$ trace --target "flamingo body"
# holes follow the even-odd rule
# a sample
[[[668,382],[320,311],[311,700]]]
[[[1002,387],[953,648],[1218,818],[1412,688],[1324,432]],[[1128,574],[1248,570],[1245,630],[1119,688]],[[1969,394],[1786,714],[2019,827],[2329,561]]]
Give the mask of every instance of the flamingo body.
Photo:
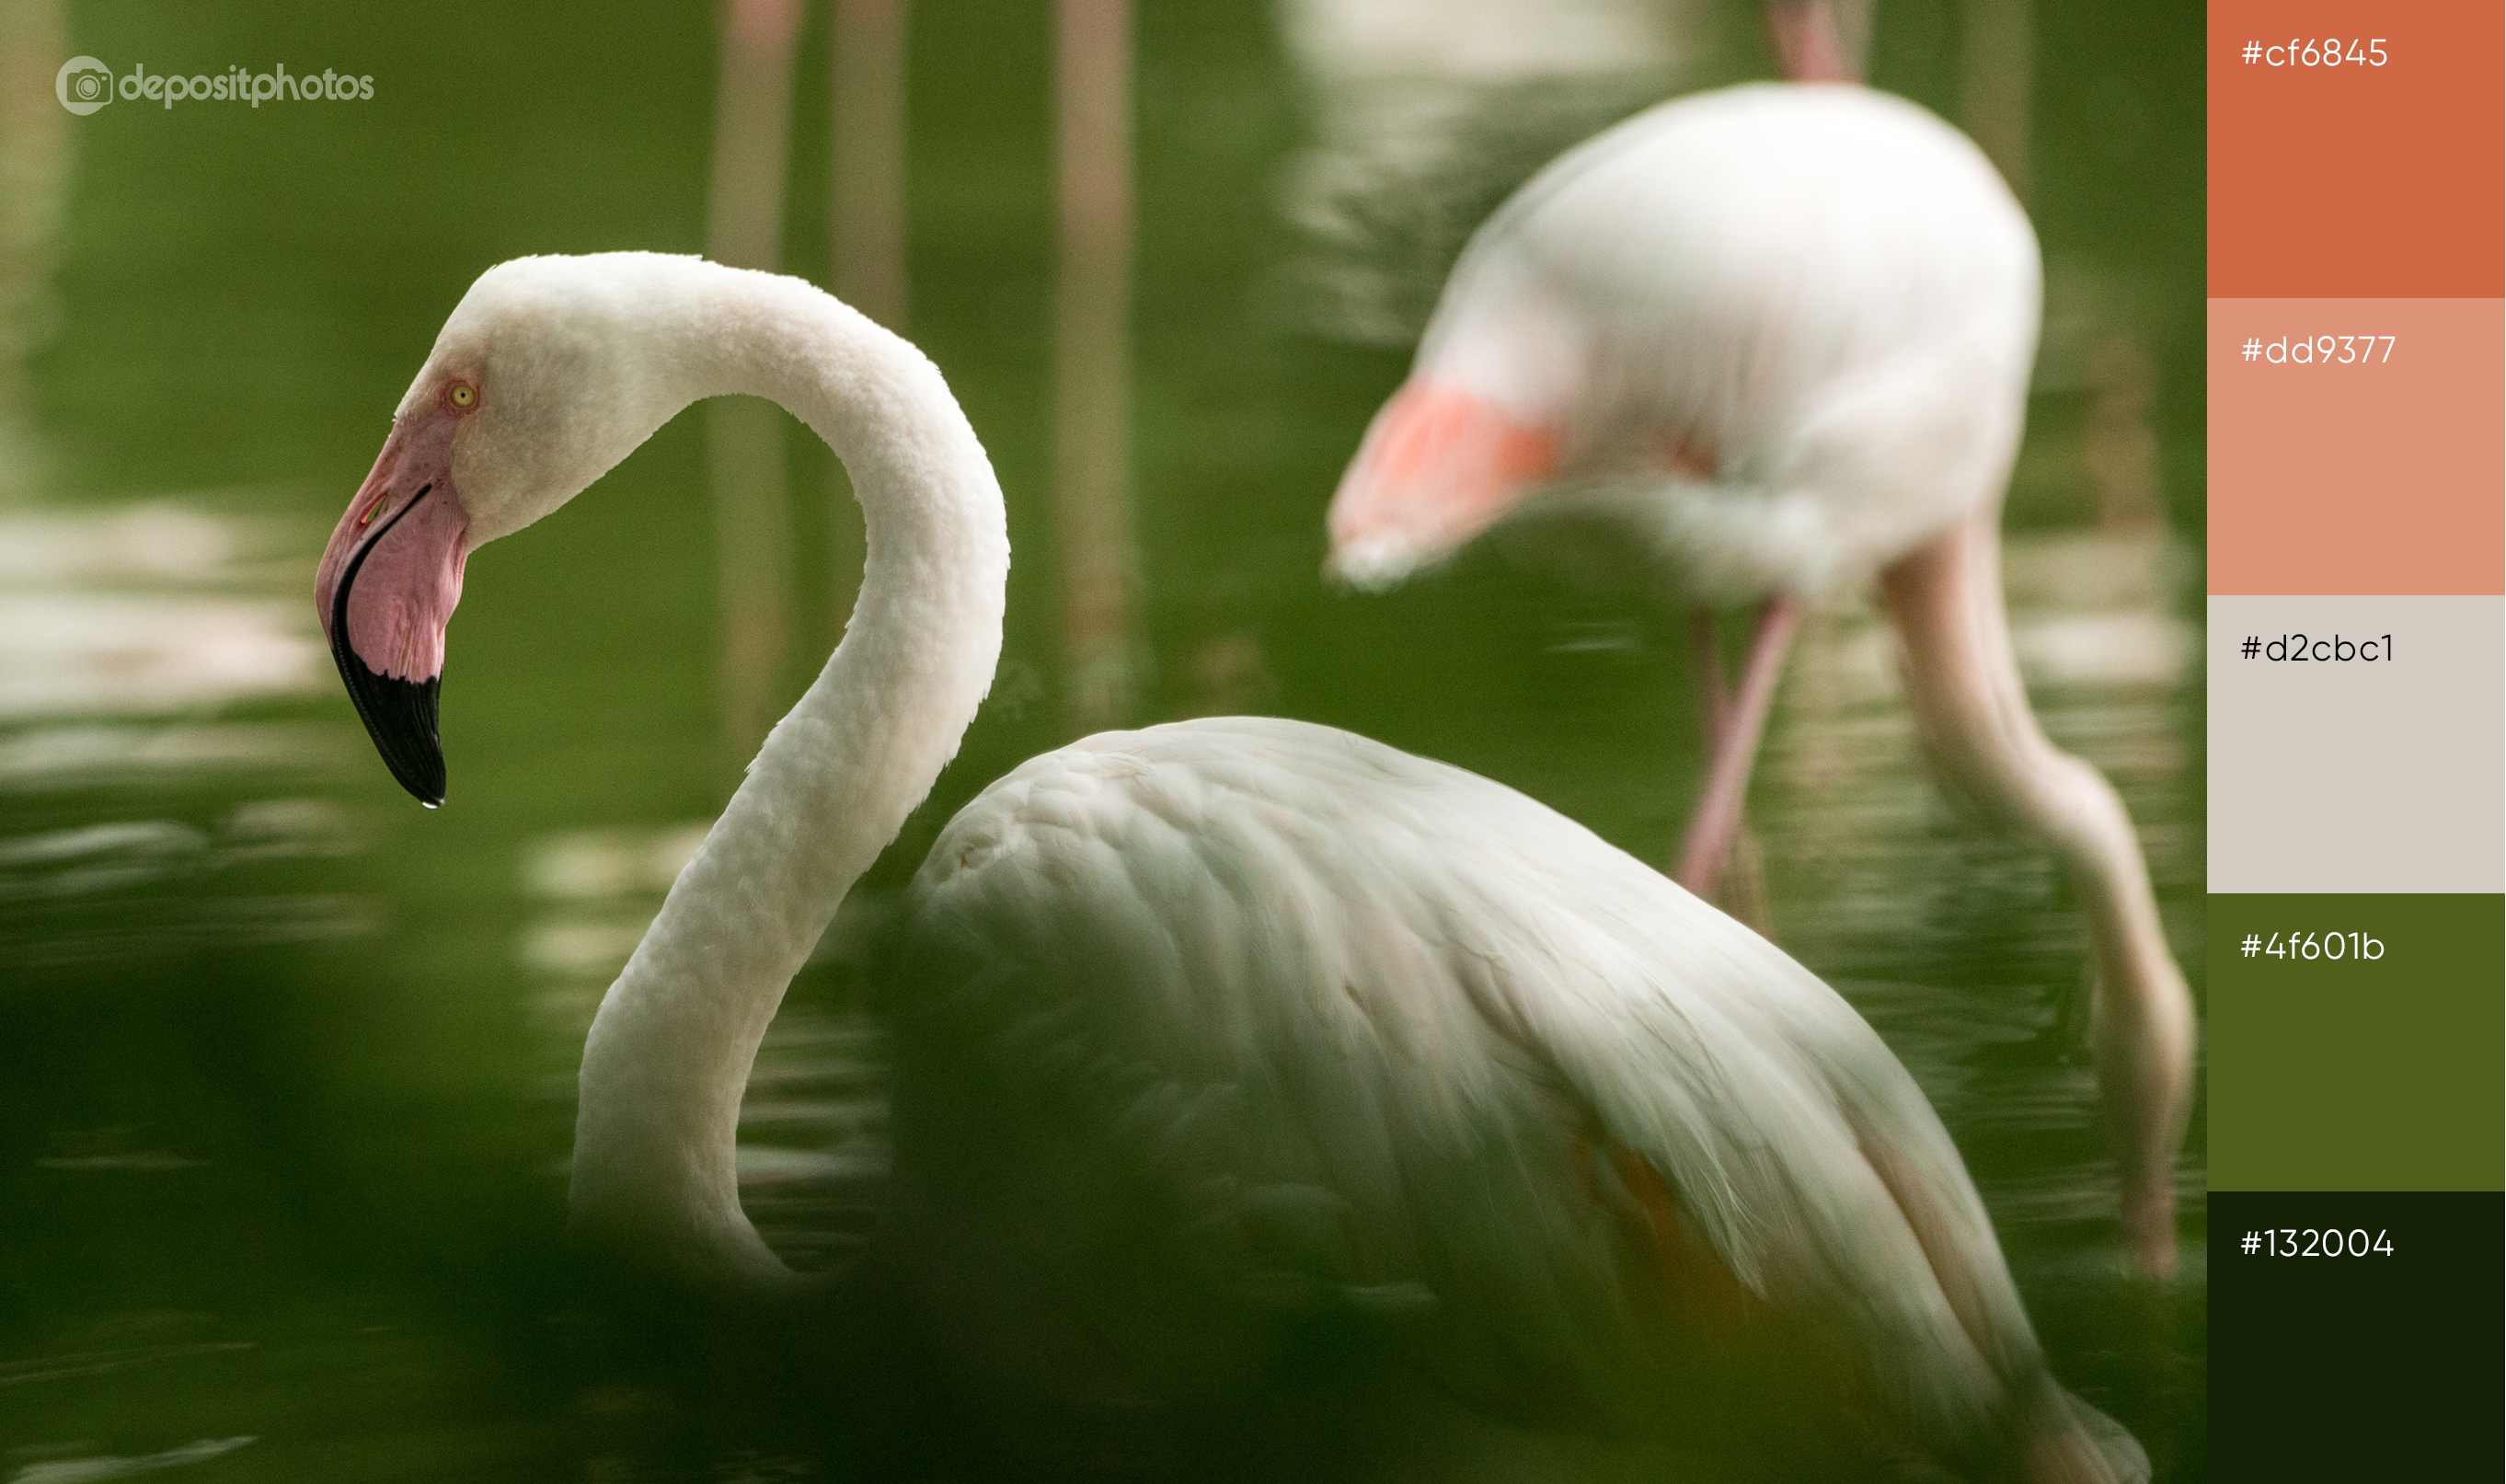
[[[1801,601],[1877,576],[1903,641],[1909,691],[1939,772],[1962,798],[2052,849],[2079,886],[2097,969],[2092,1034],[2107,1124],[2119,1158],[2126,1238],[2149,1273],[2172,1270],[2175,1161],[2189,1118],[2197,1022],[2170,952],[2130,820],[2106,780],[2043,737],[2013,661],[1998,573],[1998,509],[2021,434],[2041,306],[2040,257],[2025,216],[1980,149],[1917,106],[1844,83],[1747,85],[1665,103],[1593,138],[1545,167],[1479,231],[1451,274],[1408,380],[1372,423],[1328,513],[1333,571],[1360,587],[1388,587],[1510,517],[1573,512],[1604,515],[1695,608],[1709,767],[1675,869],[1691,889],[1712,896],[1738,831],[1750,767]],[[1711,610],[1750,600],[1760,608],[1740,685],[1725,695]]]
[[[1661,1428],[1687,1447],[1751,1408],[1759,1380],[1826,1424],[1726,1453],[1723,1478],[1795,1478],[1814,1437],[1866,1464],[1906,1451],[2041,1481],[2132,1477],[2138,1450],[2053,1384],[1959,1157],[1906,1072],[1847,1005],[1783,954],[1563,817],[1495,783],[1319,726],[1235,718],[1094,737],[1024,765],[959,813],[921,870],[891,1000],[899,1023],[897,1199],[870,1275],[897,1274],[925,1334],[984,1396],[1130,1413],[1259,1398],[1300,1316],[1336,1315],[1448,1419],[1520,1412],[1605,1436]],[[334,655],[396,773],[421,798],[443,794],[433,714],[377,710],[366,613],[425,614],[445,559],[541,518],[609,469],[689,400],[743,392],[783,402],[844,457],[869,533],[860,601],[825,670],[773,732],[602,1003],[585,1045],[569,1199],[578,1235],[631,1266],[727,1299],[784,1307],[810,1287],[763,1244],[738,1203],[734,1141],[745,1078],[783,995],[844,898],[953,757],[998,662],[1008,563],[1003,499],[986,456],[936,369],[905,343],[801,281],[678,258],[622,254],[509,263],[484,274],[449,320],[320,568],[322,606],[348,617]],[[1337,1441],[1434,1445],[1363,1415]],[[443,533],[400,522],[412,509],[443,510]]]
[[[1599,509],[1619,516],[1688,598],[1716,606],[1783,593],[1810,597],[1863,578],[1997,495],[2019,437],[2039,315],[2040,271],[2033,231],[1990,163],[1968,139],[1915,105],[1856,87],[1758,84],[1695,96],[1655,107],[1566,153],[1526,185],[1472,238],[1422,341],[1409,388],[1384,411],[1345,479],[1330,517],[1337,571],[1365,586],[1394,582],[1513,511]],[[1435,456],[1439,438],[1413,430],[1424,407],[1460,403],[1489,421],[1545,438],[1550,456],[1507,465]]]
[[[1023,764],[957,814],[915,878],[899,1045],[899,1206],[940,1219],[900,1238],[918,1265],[946,1252],[944,1289],[977,1308],[949,1325],[1069,1377],[1117,1349],[1108,1389],[1254,1368],[1274,1326],[1242,1320],[1339,1313],[1396,1336],[1443,1385],[1500,1414],[1534,1394],[1604,1432],[1711,1437],[1719,1420],[1698,1399],[1770,1349],[1805,1394],[1871,1400],[1870,1455],[1922,1454],[1991,1471],[2018,1458],[2036,1429],[2071,1429],[1957,1151],[1908,1073],[1845,1001],[1779,950],[1566,817],[1499,783],[1342,732],[1288,720],[1233,717],[1097,736]]]

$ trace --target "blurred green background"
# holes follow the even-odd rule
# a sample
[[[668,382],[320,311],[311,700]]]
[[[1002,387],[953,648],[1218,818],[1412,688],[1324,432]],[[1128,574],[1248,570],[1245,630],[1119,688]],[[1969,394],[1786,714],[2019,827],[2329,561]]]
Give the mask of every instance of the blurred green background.
[[[561,1237],[572,1067],[591,1007],[743,761],[738,695],[787,704],[840,633],[856,523],[827,452],[777,414],[787,505],[736,537],[783,554],[781,643],[725,673],[739,587],[720,578],[717,473],[734,422],[684,416],[583,500],[472,562],[444,692],[451,803],[421,813],[375,760],[315,641],[311,564],[447,311],[483,267],[522,253],[705,248],[724,48],[708,7],[402,8],[0,2],[0,1479],[26,1484],[178,1468],[186,1479],[780,1478],[813,1470],[770,1416],[722,1416],[643,1374],[576,1290]],[[1633,583],[1576,582],[1487,549],[1389,597],[1324,586],[1322,509],[1467,228],[1551,153],[1653,97],[1772,72],[1753,5],[1580,5],[1651,39],[1611,64],[1452,78],[1331,52],[1324,11],[1139,1],[1131,33],[1135,222],[1114,359],[1063,364],[1128,404],[1108,496],[1130,513],[1124,549],[1081,554],[1056,512],[1054,12],[1047,0],[914,6],[904,50],[905,330],[945,370],[1002,475],[1016,553],[1004,670],[962,753],[801,983],[753,1083],[743,1183],[763,1228],[804,1261],[853,1242],[877,1205],[883,1052],[857,948],[948,813],[1014,763],[1105,721],[1262,710],[1332,723],[1493,776],[1660,862],[1685,815],[1698,751],[1678,612]],[[1871,79],[1970,126],[2023,182],[2050,264],[2047,342],[2010,514],[2013,621],[2048,729],[2114,776],[2140,822],[2171,935],[2200,991],[2203,847],[2197,597],[2202,501],[2202,98],[2198,8],[1881,0]],[[2205,1476],[2201,1124],[2185,1162],[2187,1271],[2163,1288],[2121,1278],[2080,1035],[2081,917],[2051,864],[1964,821],[1924,786],[1881,633],[1849,601],[1810,622],[1751,798],[1772,930],[1870,1016],[1939,1104],[1989,1203],[2060,1377],[2138,1433],[2168,1479]],[[370,102],[55,106],[52,69],[76,53],[161,72],[327,68],[375,78]],[[833,19],[812,5],[797,37],[780,266],[829,281]],[[1076,640],[1062,618],[1068,575],[1092,560],[1132,574],[1121,633]],[[1083,685],[1097,663],[1120,669],[1110,703]]]

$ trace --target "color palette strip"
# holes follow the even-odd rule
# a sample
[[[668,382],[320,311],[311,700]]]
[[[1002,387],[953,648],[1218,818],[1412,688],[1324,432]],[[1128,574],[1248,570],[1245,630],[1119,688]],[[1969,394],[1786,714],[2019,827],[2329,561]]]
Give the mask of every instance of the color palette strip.
[[[2402,8],[2322,0],[2215,0],[2209,14],[2208,1123],[2212,1441],[2225,1479],[2378,1477],[2406,1456],[2415,1476],[2501,1476],[2500,1267],[2506,1256],[2506,9],[2493,0],[2442,0]],[[2372,1387],[2350,1361],[2375,1357]]]

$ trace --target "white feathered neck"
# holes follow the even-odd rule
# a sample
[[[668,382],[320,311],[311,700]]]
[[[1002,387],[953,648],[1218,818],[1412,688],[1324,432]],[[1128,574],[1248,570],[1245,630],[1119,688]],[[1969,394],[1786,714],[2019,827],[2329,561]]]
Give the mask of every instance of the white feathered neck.
[[[570,1190],[575,1230],[641,1265],[666,1268],[710,1286],[779,1287],[794,1277],[766,1248],[738,1205],[734,1143],[744,1084],[767,1027],[845,893],[894,837],[954,753],[997,668],[1009,555],[1002,494],[984,452],[936,368],[910,344],[803,281],[681,259],[639,288],[641,364],[683,403],[729,392],[767,396],[807,422],[843,460],[865,517],[868,552],[859,597],[843,640],[799,705],[777,725],[599,1009],[585,1047]]]

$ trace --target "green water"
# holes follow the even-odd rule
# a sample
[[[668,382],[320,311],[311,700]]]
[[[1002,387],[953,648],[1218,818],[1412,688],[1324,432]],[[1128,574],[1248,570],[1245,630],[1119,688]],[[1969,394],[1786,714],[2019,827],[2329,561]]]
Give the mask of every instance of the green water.
[[[577,505],[472,561],[445,695],[452,804],[424,814],[394,788],[331,683],[281,678],[210,706],[158,706],[146,686],[0,711],[0,1480],[105,1478],[104,1458],[199,1479],[786,1478],[826,1472],[788,1415],[681,1387],[586,1300],[561,1238],[571,1069],[587,1006],[666,881],[666,834],[711,814],[737,777],[715,715],[716,602],[702,417],[682,417]],[[76,7],[72,48],[123,69],[330,68],[376,77],[370,103],[114,107],[74,126],[48,335],[28,352],[31,509],[86,518],[163,498],[236,531],[237,550],[176,580],[116,568],[78,591],[286,607],[288,633],[308,633],[311,562],[446,311],[482,267],[521,253],[700,246],[715,52],[706,9],[400,10],[150,4]],[[1138,28],[1139,207],[1131,372],[1142,721],[1242,707],[1335,723],[1506,780],[1658,861],[1684,816],[1697,753],[1679,620],[1651,597],[1477,555],[1386,597],[1334,593],[1317,579],[1329,489],[1405,356],[1309,334],[1291,300],[1309,245],[1281,224],[1281,181],[1311,135],[1310,97],[1259,8],[1142,3]],[[1986,1195],[2059,1376],[2139,1434],[2167,1479],[2206,1474],[2200,1120],[2186,1163],[2186,1273],[2156,1289],[2117,1276],[2108,1183],[2075,1039],[2084,935],[2051,866],[1963,822],[1926,791],[1875,632],[1849,613],[1811,625],[1751,802],[1777,936],[1870,1014],[1941,1107]],[[2170,933],[2199,985],[2202,874],[2197,582],[2202,461],[2200,18],[2177,6],[2039,8],[2031,196],[2060,315],[2130,331],[2155,376],[2139,420],[2175,541],[2101,546],[2131,591],[2110,600],[2015,594],[2049,728],[2116,777],[2143,828]],[[1017,761],[1068,740],[1052,512],[1050,8],[986,1],[917,7],[911,52],[912,335],[945,369],[1002,474],[1016,553],[1003,680],[957,761],[867,887],[899,885],[949,811]],[[751,1210],[796,1254],[843,1249],[877,1202],[881,1048],[852,954],[806,973],[751,1093],[757,1167]],[[2013,501],[2014,552],[2093,524],[2086,449],[2104,413],[2054,335]],[[832,460],[793,429],[796,651],[772,683],[794,697],[839,626]],[[1953,113],[1959,7],[1882,3],[1875,80]],[[825,18],[805,35],[786,267],[824,275]],[[1746,8],[1709,12],[1699,83],[1764,71]],[[1477,187],[1491,201],[1555,140],[1515,140]]]

